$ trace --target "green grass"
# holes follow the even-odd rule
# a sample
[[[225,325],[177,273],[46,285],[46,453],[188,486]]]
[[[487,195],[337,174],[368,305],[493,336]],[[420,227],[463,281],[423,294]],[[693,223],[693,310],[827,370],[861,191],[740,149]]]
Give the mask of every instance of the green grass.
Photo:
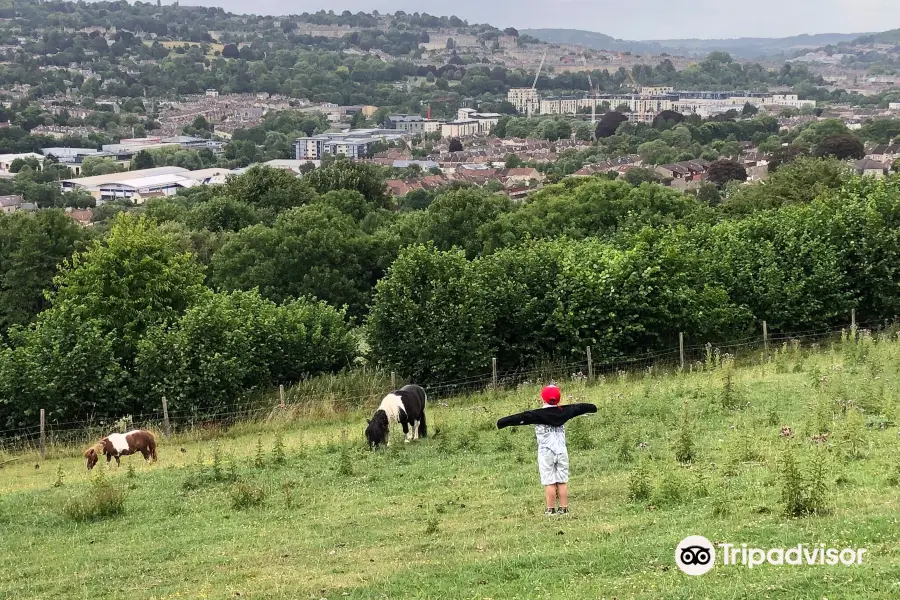
[[[545,519],[537,473],[533,427],[496,430],[497,417],[536,406],[536,386],[496,396],[476,396],[429,407],[430,438],[406,446],[397,431],[390,449],[369,453],[362,444],[366,412],[325,413],[288,422],[239,425],[215,440],[196,436],[161,441],[157,465],[128,456],[104,478],[125,493],[124,514],[78,521],[64,510],[69,498],[89,498],[93,483],[76,451],[41,463],[31,454],[0,470],[0,598],[92,598],[123,595],[151,599],[196,598],[419,598],[423,599],[778,598],[896,598],[900,592],[900,475],[900,438],[897,426],[900,344],[865,341],[863,351],[845,344],[818,356],[784,348],[766,366],[730,367],[656,378],[609,378],[595,385],[563,384],[566,401],[591,401],[600,411],[570,424],[570,516]],[[818,543],[868,548],[863,566],[717,567],[702,577],[687,577],[674,566],[674,548],[683,537],[696,534],[714,540],[766,548]],[[782,465],[786,455],[793,458],[801,480],[815,471],[813,457],[825,461],[818,481],[799,481],[804,493],[824,487],[824,511],[797,518],[784,516]],[[650,497],[630,502],[630,487],[643,476]],[[810,440],[825,428],[830,433],[825,447]],[[262,467],[256,466],[259,431],[263,441]],[[284,463],[276,463],[276,438],[283,444]],[[790,426],[794,437],[780,437],[781,426]]]

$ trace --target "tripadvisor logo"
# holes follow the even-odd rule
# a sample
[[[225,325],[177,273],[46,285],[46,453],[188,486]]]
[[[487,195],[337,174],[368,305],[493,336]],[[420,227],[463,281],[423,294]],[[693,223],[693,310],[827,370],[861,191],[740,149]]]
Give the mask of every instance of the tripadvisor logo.
[[[716,546],[721,552],[721,565],[726,566],[743,566],[751,569],[764,564],[797,566],[808,565],[848,566],[861,565],[867,548],[827,548],[825,544],[810,545],[802,544],[789,548],[773,548],[769,549],[751,548],[746,544],[737,545],[728,543],[720,543],[714,546],[706,537],[696,535],[687,537],[679,543],[675,550],[675,560],[678,567],[685,573],[693,576],[705,574],[716,565]]]
[[[694,535],[686,538],[681,541],[676,548],[675,553],[675,558],[677,566],[684,572],[689,575],[701,575],[706,573],[715,566],[715,549],[712,543],[706,537]]]

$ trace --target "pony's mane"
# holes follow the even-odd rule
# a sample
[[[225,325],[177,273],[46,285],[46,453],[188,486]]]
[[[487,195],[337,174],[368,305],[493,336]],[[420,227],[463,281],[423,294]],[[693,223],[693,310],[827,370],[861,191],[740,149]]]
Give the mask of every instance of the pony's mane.
[[[104,447],[102,442],[98,442],[86,450],[82,455],[87,459],[92,451],[99,456],[102,452]]]

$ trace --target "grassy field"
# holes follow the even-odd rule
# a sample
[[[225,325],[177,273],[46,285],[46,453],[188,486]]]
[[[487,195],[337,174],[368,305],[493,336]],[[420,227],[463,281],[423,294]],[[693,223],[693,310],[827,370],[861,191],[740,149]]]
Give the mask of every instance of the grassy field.
[[[563,383],[564,401],[596,402],[600,412],[569,423],[567,433],[572,470],[570,516],[543,517],[533,427],[496,430],[497,417],[536,406],[536,385],[496,396],[481,395],[429,407],[430,438],[405,446],[398,436],[386,451],[369,452],[362,446],[366,413],[332,414],[318,419],[241,425],[221,435],[162,440],[158,464],[148,466],[132,456],[100,477],[88,474],[76,453],[40,462],[28,455],[0,470],[0,598],[92,599],[113,596],[153,599],[196,598],[419,598],[423,599],[780,598],[896,598],[900,593],[900,531],[898,407],[900,342],[847,342],[817,355],[788,348],[765,365],[740,368],[715,360],[692,373],[660,377],[612,377],[591,385]],[[716,541],[766,548],[805,544],[868,549],[860,566],[718,566],[701,577],[686,576],[674,564],[674,548],[685,536],[697,534]],[[73,517],[73,503],[94,489],[124,493],[124,513],[85,521]],[[790,456],[798,465],[797,489],[819,513],[794,518],[784,515],[784,462]],[[827,443],[813,443],[811,436],[830,431]],[[284,444],[284,462],[279,463],[278,439]],[[793,436],[781,436],[782,426],[791,427]]]

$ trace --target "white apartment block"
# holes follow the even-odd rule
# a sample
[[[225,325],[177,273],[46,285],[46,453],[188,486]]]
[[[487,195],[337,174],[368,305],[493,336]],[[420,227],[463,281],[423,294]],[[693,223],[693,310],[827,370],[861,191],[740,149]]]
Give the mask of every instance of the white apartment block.
[[[533,113],[538,111],[540,107],[540,100],[538,92],[531,88],[511,88],[508,92],[507,100],[514,106],[519,113],[524,114]]]
[[[796,94],[784,94],[768,96],[730,96],[726,93],[712,95],[708,97],[702,93],[674,92],[656,93],[672,89],[665,87],[642,88],[655,93],[600,95],[595,98],[570,96],[541,98],[531,89],[514,89],[509,91],[508,98],[520,113],[527,115],[529,104],[537,99],[537,104],[531,107],[543,115],[573,115],[590,108],[592,103],[600,104],[607,103],[612,110],[625,104],[631,112],[642,115],[638,120],[648,120],[645,115],[655,115],[666,110],[671,110],[687,115],[694,114],[703,117],[710,117],[732,110],[740,110],[748,103],[756,107],[771,106],[797,109],[817,104],[812,100],[800,100]]]
[[[459,120],[443,123],[441,127],[441,134],[442,138],[457,138],[474,135],[479,133],[479,124],[477,120],[473,119],[467,120]]]
[[[481,113],[469,108],[459,108],[456,121],[460,122],[473,120],[478,122],[478,129],[477,133],[484,134],[489,134],[497,124],[503,115],[496,113]]]
[[[888,108],[890,110],[895,110],[900,111],[900,102],[893,102],[889,103]]]

